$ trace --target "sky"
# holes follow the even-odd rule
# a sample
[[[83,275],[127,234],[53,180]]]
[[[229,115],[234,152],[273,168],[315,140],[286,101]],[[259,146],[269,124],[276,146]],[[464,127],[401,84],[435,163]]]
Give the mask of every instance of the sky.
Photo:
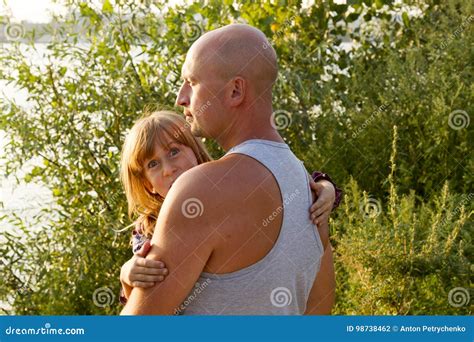
[[[52,0],[0,0],[0,16],[8,16],[17,21],[27,21],[37,23],[46,23],[50,21],[52,12],[57,14],[66,12],[66,7],[53,2]],[[168,5],[172,5],[180,3],[186,3],[186,0],[172,0],[167,2]],[[103,1],[104,0],[88,0],[88,2],[100,7]]]
[[[55,13],[59,11],[64,11],[64,6],[55,4],[50,0],[0,0],[0,15],[9,16],[13,19],[19,21],[28,21],[38,23],[44,23],[49,22],[51,15],[51,10]]]

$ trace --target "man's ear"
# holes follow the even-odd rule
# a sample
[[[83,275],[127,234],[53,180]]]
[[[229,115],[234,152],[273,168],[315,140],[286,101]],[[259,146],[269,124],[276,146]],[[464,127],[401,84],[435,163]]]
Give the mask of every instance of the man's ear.
[[[236,106],[240,105],[243,101],[245,97],[246,87],[246,81],[243,77],[238,76],[234,78],[233,77],[232,84],[230,102],[231,106]]]

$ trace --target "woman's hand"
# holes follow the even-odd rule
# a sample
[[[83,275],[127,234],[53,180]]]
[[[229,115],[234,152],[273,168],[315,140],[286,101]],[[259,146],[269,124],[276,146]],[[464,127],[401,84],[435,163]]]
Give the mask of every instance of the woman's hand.
[[[333,207],[336,197],[335,188],[332,183],[326,180],[322,180],[317,183],[312,179],[309,179],[310,186],[316,195],[316,199],[313,203],[310,209],[310,217],[314,224],[319,225],[327,223]]]
[[[313,179],[309,179],[310,185],[316,196],[315,199],[313,195],[314,202],[310,209],[310,217],[314,224],[316,224],[324,251],[329,243],[329,223],[328,225],[329,216],[332,210],[336,197],[336,190],[333,184],[326,180],[321,180],[316,183]]]
[[[163,262],[147,259],[145,258],[151,247],[150,242],[148,239],[139,251],[129,260],[122,266],[120,274],[120,280],[124,288],[125,296],[128,298],[131,288],[136,287],[148,288],[154,286],[156,281],[157,282],[163,281],[168,273],[168,271]]]

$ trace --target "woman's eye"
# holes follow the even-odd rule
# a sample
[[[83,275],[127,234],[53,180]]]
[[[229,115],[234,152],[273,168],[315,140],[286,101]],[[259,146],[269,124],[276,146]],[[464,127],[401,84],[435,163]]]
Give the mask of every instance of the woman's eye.
[[[152,168],[158,165],[158,162],[154,160],[150,161],[148,164],[148,168]]]
[[[170,155],[173,156],[179,153],[181,151],[177,148],[173,148],[171,149],[170,150]]]

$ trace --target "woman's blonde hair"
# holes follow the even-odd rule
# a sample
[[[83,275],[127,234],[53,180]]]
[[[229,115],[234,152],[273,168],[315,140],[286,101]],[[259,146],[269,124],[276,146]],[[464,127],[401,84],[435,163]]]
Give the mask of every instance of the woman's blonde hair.
[[[146,180],[143,165],[146,159],[151,158],[158,142],[164,149],[169,138],[192,149],[199,165],[212,160],[203,143],[191,133],[189,125],[183,117],[171,111],[157,111],[145,115],[136,122],[126,137],[122,151],[120,176],[124,187],[128,203],[128,213],[131,219],[137,218],[137,223],[142,226],[142,234],[148,237],[152,237],[157,217],[164,199],[158,194],[154,194],[145,186]]]

